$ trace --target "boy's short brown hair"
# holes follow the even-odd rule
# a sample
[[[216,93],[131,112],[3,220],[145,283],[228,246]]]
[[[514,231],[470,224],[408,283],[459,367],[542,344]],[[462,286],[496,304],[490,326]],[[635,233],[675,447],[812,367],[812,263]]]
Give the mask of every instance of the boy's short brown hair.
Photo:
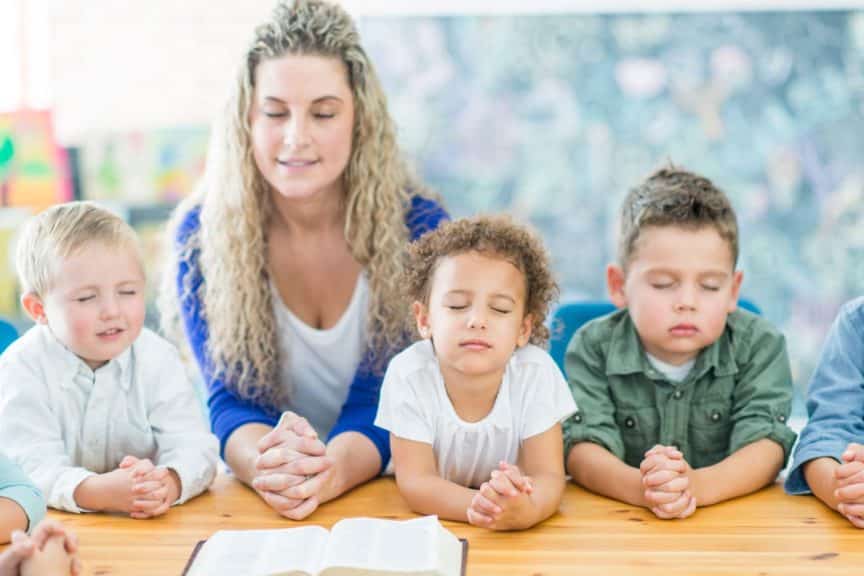
[[[658,170],[629,192],[622,205],[618,253],[619,263],[625,270],[634,255],[636,243],[642,230],[652,226],[675,226],[690,229],[699,229],[709,226],[714,227],[722,238],[729,244],[734,268],[739,254],[737,221],[735,213],[726,195],[708,179],[678,167],[670,166]]]
[[[86,245],[95,242],[114,247],[119,246],[131,248],[141,262],[141,255],[136,233],[121,217],[91,202],[69,202],[48,208],[30,220],[22,229],[16,244],[16,270],[23,294],[34,293],[42,298],[53,287],[58,264]]]
[[[499,257],[513,264],[524,275],[526,286],[525,314],[532,314],[532,331],[529,342],[538,345],[544,345],[550,334],[544,323],[551,304],[558,297],[558,287],[551,272],[548,254],[539,236],[527,227],[516,223],[507,216],[479,216],[444,223],[435,230],[427,233],[409,247],[408,261],[405,267],[406,289],[411,300],[428,303],[431,281],[440,260],[446,257],[472,252]]]

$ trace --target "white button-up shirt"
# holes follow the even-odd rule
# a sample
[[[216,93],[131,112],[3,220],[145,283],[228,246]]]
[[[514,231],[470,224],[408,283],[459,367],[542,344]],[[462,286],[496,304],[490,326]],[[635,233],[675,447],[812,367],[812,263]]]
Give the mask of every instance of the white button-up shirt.
[[[477,488],[488,479],[501,460],[516,464],[524,440],[548,430],[576,412],[576,405],[563,375],[547,352],[531,344],[518,349],[508,361],[494,405],[489,414],[478,422],[466,422],[459,417],[450,401],[431,341],[421,340],[391,359],[385,375],[375,424],[390,431],[394,436],[432,445],[439,474],[445,479],[464,486]]]
[[[0,358],[0,448],[24,470],[46,497],[49,506],[73,512],[82,512],[74,500],[74,490],[86,477],[115,470],[126,455],[150,459],[155,465],[174,469],[181,481],[181,494],[176,504],[182,503],[207,489],[215,477],[218,458],[218,442],[206,427],[198,400],[175,347],[145,327],[132,346],[105,365],[94,371],[59,341],[46,326],[37,325],[12,344]]]

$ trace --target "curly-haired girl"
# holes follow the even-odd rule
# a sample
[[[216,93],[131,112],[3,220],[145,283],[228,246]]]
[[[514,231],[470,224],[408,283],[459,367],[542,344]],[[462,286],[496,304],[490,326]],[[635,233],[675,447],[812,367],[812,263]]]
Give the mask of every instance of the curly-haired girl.
[[[408,241],[437,226],[447,213],[412,175],[400,156],[382,88],[349,15],[337,5],[317,0],[281,1],[267,22],[257,28],[243,59],[226,112],[214,128],[204,176],[195,193],[178,207],[173,219],[174,257],[161,304],[166,330],[176,333],[181,323],[208,387],[211,425],[220,440],[223,456],[237,477],[254,488],[269,505],[286,517],[300,520],[322,503],[377,475],[386,466],[390,453],[387,433],[373,425],[385,362],[410,341],[410,323],[398,281]]]
[[[565,484],[561,422],[577,409],[563,377],[550,355],[539,347],[549,336],[543,322],[557,291],[545,250],[537,236],[505,217],[478,217],[444,224],[411,246],[405,278],[421,340],[392,359],[384,379],[376,424],[389,430],[396,476],[400,491],[414,511],[500,530],[528,528],[548,517],[557,509]]]

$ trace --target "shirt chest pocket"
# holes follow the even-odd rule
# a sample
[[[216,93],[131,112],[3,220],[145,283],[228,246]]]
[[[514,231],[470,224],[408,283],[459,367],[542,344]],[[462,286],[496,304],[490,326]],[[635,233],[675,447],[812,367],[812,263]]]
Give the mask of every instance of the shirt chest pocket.
[[[695,403],[691,408],[689,430],[691,451],[690,458],[692,467],[697,468],[715,464],[727,456],[732,427],[731,412],[731,404],[723,399],[708,399]]]
[[[616,421],[623,441],[625,452],[624,460],[629,465],[638,467],[643,459],[646,451],[659,442],[659,417],[655,408],[649,407],[629,408],[625,406],[620,408],[616,414]]]

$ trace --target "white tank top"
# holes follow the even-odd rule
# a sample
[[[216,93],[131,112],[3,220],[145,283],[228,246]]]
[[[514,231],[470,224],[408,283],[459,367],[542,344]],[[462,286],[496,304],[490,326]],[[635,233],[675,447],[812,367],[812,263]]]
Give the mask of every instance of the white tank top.
[[[342,316],[332,328],[321,330],[309,326],[293,314],[283,302],[275,286],[271,285],[280,351],[280,372],[282,387],[289,388],[291,403],[287,408],[306,418],[324,441],[329,434],[336,421],[347,396],[356,371],[366,347],[366,323],[368,312],[368,284],[364,274],[360,272],[351,301]]]

